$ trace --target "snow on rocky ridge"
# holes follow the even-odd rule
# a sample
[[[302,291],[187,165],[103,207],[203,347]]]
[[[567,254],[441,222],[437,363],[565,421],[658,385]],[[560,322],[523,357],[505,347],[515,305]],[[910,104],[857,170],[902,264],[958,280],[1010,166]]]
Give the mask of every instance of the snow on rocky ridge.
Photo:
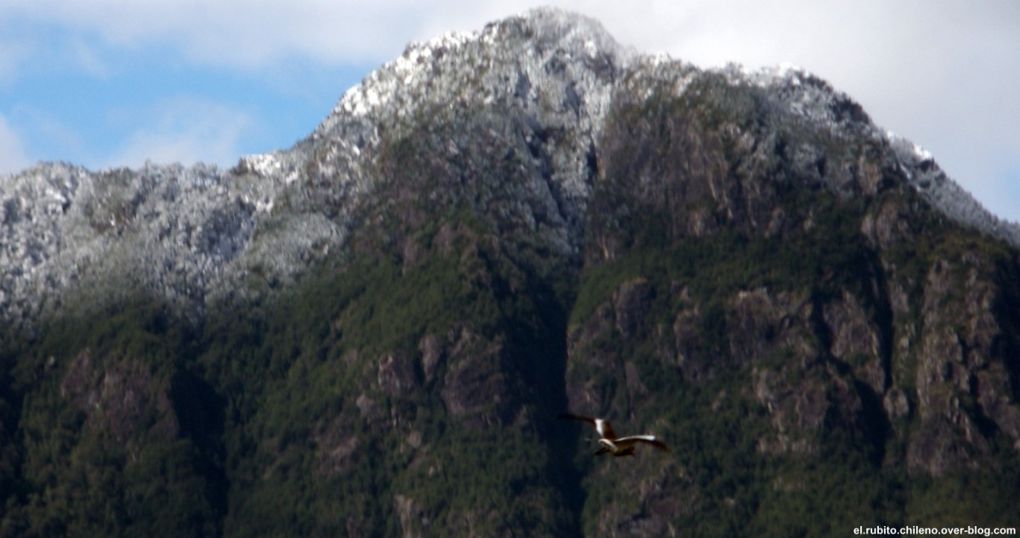
[[[595,20],[555,10],[541,9],[489,24],[477,32],[446,35],[407,47],[402,56],[378,69],[345,93],[331,113],[307,139],[284,151],[245,157],[230,171],[202,165],[187,168],[178,165],[92,171],[64,163],[43,164],[0,180],[0,317],[14,321],[27,321],[81,298],[102,299],[138,286],[198,314],[211,302],[238,298],[287,283],[312,262],[343,246],[350,229],[352,211],[377,182],[372,165],[381,141],[413,126],[419,114],[457,114],[460,110],[496,107],[521,111],[532,122],[568,134],[566,147],[555,147],[550,179],[561,187],[575,236],[593,183],[590,161],[615,92],[629,91],[627,72],[673,81],[677,94],[704,71],[661,55],[640,55],[618,45]],[[876,129],[847,96],[799,69],[786,67],[750,72],[733,65],[720,71],[731,84],[749,84],[765,89],[775,102],[812,124],[848,136],[869,136],[892,147],[910,182],[923,197],[949,217],[1020,246],[1020,226],[996,220],[911,143]]]
[[[868,121],[862,121],[835,112],[857,106],[849,96],[830,87],[826,82],[796,66],[784,64],[751,71],[737,65],[731,65],[722,71],[734,83],[751,83],[782,96],[789,109],[814,123],[828,125],[833,132],[851,136],[862,136],[881,141],[893,149],[910,184],[931,204],[953,220],[1005,240],[1015,246],[1020,246],[1020,224],[1002,220],[989,212],[968,192],[943,172],[930,152],[916,144],[887,130],[883,130]]]

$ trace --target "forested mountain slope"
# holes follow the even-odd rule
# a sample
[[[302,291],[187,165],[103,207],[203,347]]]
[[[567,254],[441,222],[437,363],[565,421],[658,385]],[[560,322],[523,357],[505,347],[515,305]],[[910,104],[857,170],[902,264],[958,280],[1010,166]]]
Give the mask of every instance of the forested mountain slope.
[[[309,536],[844,535],[857,525],[1016,525],[1015,505],[1020,496],[1020,233],[986,213],[922,152],[874,127],[861,107],[814,76],[795,70],[702,70],[685,62],[623,50],[595,21],[551,9],[494,22],[476,33],[447,35],[409,48],[349,91],[311,136],[285,151],[243,158],[232,170],[177,166],[93,172],[68,164],[46,164],[0,181],[0,444],[0,534],[14,536],[117,535]],[[583,425],[555,420],[563,410],[610,417],[620,432],[656,432],[673,450],[617,459],[594,458]]]

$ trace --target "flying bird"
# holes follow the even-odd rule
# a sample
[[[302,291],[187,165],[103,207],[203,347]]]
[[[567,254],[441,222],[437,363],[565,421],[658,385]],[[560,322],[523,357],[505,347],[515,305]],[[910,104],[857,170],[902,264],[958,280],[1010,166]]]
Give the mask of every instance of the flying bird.
[[[589,423],[599,436],[598,441],[600,448],[594,455],[608,453],[616,457],[633,455],[637,445],[643,443],[654,447],[660,450],[668,452],[670,448],[655,436],[650,434],[619,437],[614,432],[610,423],[605,419],[594,417],[590,417],[568,413],[561,413],[558,418],[566,420],[576,420]]]

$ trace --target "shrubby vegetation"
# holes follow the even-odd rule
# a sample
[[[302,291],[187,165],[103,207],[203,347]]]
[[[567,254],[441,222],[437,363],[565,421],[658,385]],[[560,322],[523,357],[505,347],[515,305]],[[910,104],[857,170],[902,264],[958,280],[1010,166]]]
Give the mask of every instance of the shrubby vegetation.
[[[928,526],[1011,525],[1010,499],[1016,499],[1020,467],[1013,447],[997,447],[980,470],[955,472],[936,478],[907,474],[901,465],[890,465],[882,456],[889,451],[901,462],[905,449],[897,439],[879,431],[855,432],[835,424],[818,438],[819,450],[806,454],[771,455],[760,450],[759,443],[773,428],[763,406],[750,395],[751,364],[724,370],[706,381],[691,383],[656,354],[654,330],[629,340],[615,338],[587,342],[578,354],[610,352],[634,362],[648,393],[638,405],[625,399],[622,372],[582,371],[579,375],[605,387],[612,411],[633,424],[645,424],[670,441],[683,478],[677,487],[692,504],[672,525],[697,536],[841,536],[857,525]],[[741,364],[726,347],[726,320],[720,300],[743,288],[765,287],[771,290],[795,290],[805,284],[818,301],[848,287],[865,298],[867,272],[871,259],[860,255],[860,244],[850,240],[828,242],[825,247],[810,250],[819,256],[808,258],[794,254],[800,244],[743,239],[725,234],[703,241],[692,238],[667,251],[639,250],[584,273],[570,324],[584,324],[595,308],[611,300],[619,285],[638,277],[647,279],[654,290],[668,290],[677,283],[685,286],[703,314],[699,333],[722,364]],[[599,534],[598,513],[623,501],[611,478],[597,473],[583,481],[586,496],[584,528],[587,535]],[[657,294],[646,327],[667,327],[683,306],[674,295]],[[576,463],[588,473],[605,462],[584,463],[590,457],[585,451]],[[786,360],[780,353],[769,360],[776,365]],[[819,230],[819,241],[835,230]],[[841,267],[835,275],[826,270]]]
[[[55,320],[35,342],[6,350],[4,363],[0,465],[4,535],[344,535],[362,529],[370,535],[397,535],[401,530],[394,495],[411,498],[427,519],[428,532],[496,534],[511,528],[534,534],[596,533],[600,508],[630,502],[605,482],[621,462],[591,459],[589,447],[577,447],[576,431],[560,434],[550,419],[564,404],[560,382],[544,376],[561,376],[567,317],[559,294],[510,292],[501,278],[529,278],[511,259],[483,249],[470,256],[434,256],[408,268],[395,258],[362,259],[343,266],[322,266],[296,292],[251,310],[214,312],[198,330],[147,300],[118,305],[86,318]],[[770,425],[763,409],[747,392],[750,370],[743,366],[699,384],[686,383],[676,370],[656,359],[649,339],[594,341],[635,361],[651,395],[627,422],[659,426],[684,474],[675,486],[691,492],[692,504],[673,524],[695,535],[841,535],[857,524],[1010,524],[1019,466],[1009,447],[997,448],[998,468],[922,479],[876,461],[868,444],[833,430],[813,456],[766,456],[756,446]],[[848,287],[866,298],[860,276],[873,262],[835,208],[813,233],[791,241],[773,241],[723,231],[709,240],[691,239],[664,249],[642,248],[580,274],[569,322],[581,325],[625,281],[641,275],[660,290],[680,281],[703,309],[703,334],[710,343],[727,330],[721,299],[745,288],[796,289],[806,283],[819,295]],[[520,429],[508,424],[477,430],[449,417],[437,392],[423,384],[397,397],[367,390],[384,411],[378,422],[365,419],[355,400],[374,381],[379,358],[389,353],[417,356],[420,338],[467,323],[480,335],[502,335],[519,374],[541,385],[534,393],[517,386],[529,418]],[[88,350],[99,373],[81,389],[102,392],[103,375],[120,370],[145,377],[149,399],[126,433],[102,422],[101,413],[76,405],[67,380],[78,356]],[[354,453],[333,472],[323,461],[321,441],[334,426],[359,440]],[[679,305],[666,293],[651,307],[652,320],[671,320]],[[427,453],[406,446],[409,431],[418,432]]]
[[[575,520],[559,486],[565,452],[552,450],[546,414],[563,406],[554,388],[562,379],[562,344],[551,341],[562,334],[566,315],[552,301],[552,291],[507,256],[476,224],[459,222],[464,232],[450,256],[431,256],[411,267],[394,257],[363,257],[338,265],[322,265],[306,277],[294,292],[246,309],[225,308],[210,312],[202,327],[171,317],[165,308],[145,300],[110,306],[81,317],[55,320],[42,329],[40,339],[8,352],[3,365],[14,364],[11,397],[23,408],[2,407],[4,425],[17,434],[17,451],[4,450],[5,535],[342,535],[346,534],[393,535],[400,531],[393,498],[400,493],[426,509],[430,532],[495,534],[509,529],[570,532]],[[437,390],[421,382],[421,365],[415,361],[412,375],[419,383],[396,395],[379,390],[377,366],[386,355],[417,357],[420,338],[466,329],[500,345],[516,402],[504,403],[525,419],[521,430],[464,425],[448,416]],[[108,421],[102,406],[123,404],[102,391],[119,377],[136,379],[141,400]],[[354,449],[337,463],[330,460],[329,451],[355,437]],[[367,415],[357,404],[364,395],[379,407]],[[420,447],[409,447],[406,437],[413,430]],[[450,365],[439,365],[439,380]],[[425,242],[435,229],[421,231]]]
[[[556,187],[549,177],[556,130],[535,132],[515,110],[468,111],[455,122],[441,109],[422,109],[407,134],[381,143],[375,174],[386,178],[360,210],[348,250],[310,269],[287,294],[251,293],[256,303],[214,305],[201,320],[175,318],[172,308],[146,296],[117,295],[108,305],[85,301],[27,338],[4,333],[0,356],[0,536],[357,536],[396,536],[408,530],[434,536],[629,534],[661,511],[679,535],[845,536],[855,525],[1013,525],[1020,461],[1003,433],[983,423],[993,444],[978,466],[933,478],[904,470],[905,438],[891,433],[875,394],[854,376],[868,356],[833,357],[822,310],[847,294],[882,327],[893,324],[882,280],[893,266],[915,319],[900,319],[890,332],[918,327],[926,277],[935,260],[980,256],[1004,291],[992,306],[1012,335],[1019,331],[1020,273],[1014,250],[956,229],[925,210],[904,223],[916,237],[879,252],[861,232],[862,221],[884,203],[913,204],[910,192],[893,189],[875,197],[841,195],[791,171],[788,149],[817,133],[790,128],[758,140],[775,161],[749,159],[740,133],[763,131],[775,112],[757,91],[707,74],[676,100],[672,83],[610,114],[591,205],[585,246],[547,231],[580,226],[563,207],[544,206],[535,193]],[[804,342],[814,355],[778,345],[751,363],[730,348],[734,296],[754,289],[803,298],[811,308]],[[755,393],[755,368],[770,369],[794,390],[824,380],[859,395],[863,421],[848,420],[835,405],[827,409],[816,428],[784,432],[805,442],[797,450],[768,449],[778,420]],[[567,407],[567,376],[589,383],[605,408],[575,412],[609,412],[621,430],[646,427],[666,439],[673,451],[620,460],[593,458],[582,424],[564,428],[554,417]],[[638,281],[651,290],[632,334],[598,324],[625,287]],[[676,317],[688,310],[705,371],[689,376],[668,349]],[[898,357],[891,376],[910,390],[918,357]],[[845,148],[825,137],[808,141],[835,153],[875,148]],[[1017,356],[1018,338],[1002,338],[1003,356]],[[915,413],[896,419],[901,432],[918,427]],[[837,398],[836,389],[825,385],[821,398]],[[746,201],[760,187],[761,205]],[[555,205],[567,195],[549,191]]]

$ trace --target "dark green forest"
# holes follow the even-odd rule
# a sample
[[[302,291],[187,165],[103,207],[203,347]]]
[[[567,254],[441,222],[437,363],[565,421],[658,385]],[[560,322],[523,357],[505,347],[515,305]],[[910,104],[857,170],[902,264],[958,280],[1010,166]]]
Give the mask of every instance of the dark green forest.
[[[913,475],[894,463],[905,442],[880,415],[851,425],[831,410],[809,454],[765,455],[757,448],[772,426],[762,405],[747,391],[752,367],[727,350],[727,297],[744,288],[799,291],[819,303],[847,288],[873,312],[882,309],[867,287],[877,261],[850,224],[862,209],[819,194],[821,221],[797,240],[758,239],[735,232],[662,244],[654,237],[614,260],[582,269],[564,266],[539,274],[498,241],[491,229],[453,216],[415,237],[428,250],[439,227],[459,230],[448,250],[409,267],[393,256],[361,257],[316,267],[293,291],[258,304],[212,311],[201,326],[177,318],[157,300],[141,297],[130,303],[83,307],[77,315],[49,321],[33,340],[13,340],[4,352],[1,474],[4,535],[313,536],[402,534],[401,509],[429,534],[600,534],[598,515],[605,506],[642,513],[641,499],[613,485],[628,476],[666,472],[659,487],[681,491],[670,527],[688,535],[844,536],[854,525],[1008,525],[1015,522],[1016,486],[1020,481],[1016,451],[999,435],[977,469],[961,469],[937,478]],[[641,277],[657,292],[637,333],[626,339],[616,331],[579,343],[578,355],[599,347],[631,358],[645,380],[647,398],[628,402],[614,373],[578,362],[570,373],[602,385],[612,412],[634,425],[655,426],[674,450],[615,460],[593,458],[583,430],[553,420],[566,405],[567,334],[590,319],[624,282]],[[656,356],[654,327],[671,321],[687,302],[700,305],[700,345],[728,368],[694,383]],[[482,394],[470,417],[451,416],[438,386],[455,382],[491,386],[495,376],[495,394]],[[948,256],[983,248],[1005,268],[1011,253],[994,243],[950,235],[938,245],[918,245],[916,256]],[[459,331],[477,336],[425,375],[420,341]],[[397,390],[382,382],[384,356],[396,362]],[[477,372],[452,376],[453,360],[473,361]],[[793,356],[781,347],[760,361],[777,366]],[[853,378],[850,366],[833,360],[837,375]],[[682,299],[667,293],[678,281],[689,291]],[[910,432],[912,417],[898,429]],[[791,368],[787,375],[811,375]]]

